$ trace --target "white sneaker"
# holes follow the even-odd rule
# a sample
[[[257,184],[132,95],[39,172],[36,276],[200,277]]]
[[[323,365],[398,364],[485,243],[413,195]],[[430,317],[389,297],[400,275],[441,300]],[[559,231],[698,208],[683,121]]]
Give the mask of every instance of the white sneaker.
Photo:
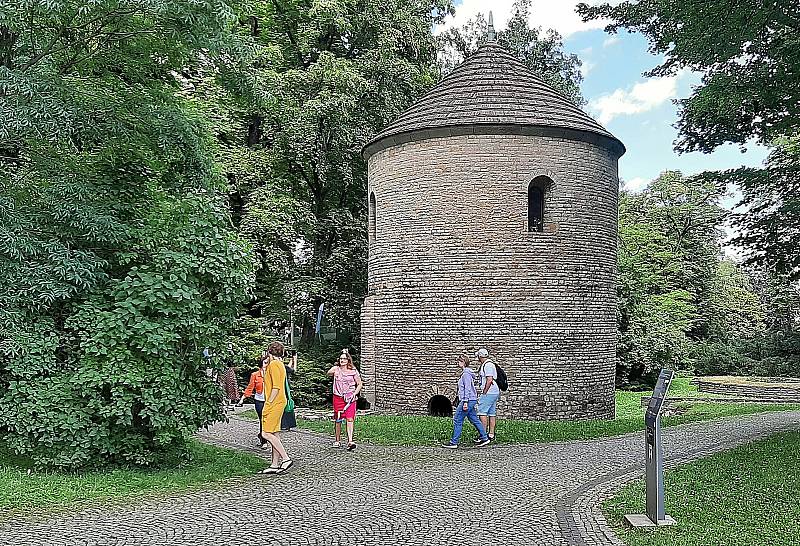
[[[332,445],[333,448],[340,448],[341,446],[341,442],[337,441],[334,441]]]
[[[448,449],[457,449],[458,447],[458,445],[457,444],[453,444],[448,442],[448,443],[443,444],[442,447]]]

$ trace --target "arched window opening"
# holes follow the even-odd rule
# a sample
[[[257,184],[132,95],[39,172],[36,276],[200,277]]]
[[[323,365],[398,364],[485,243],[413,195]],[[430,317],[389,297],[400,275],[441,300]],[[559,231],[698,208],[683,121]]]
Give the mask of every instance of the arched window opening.
[[[370,193],[369,204],[369,243],[373,243],[376,238],[376,201],[374,193]]]
[[[530,182],[528,189],[528,213],[527,224],[529,232],[542,232],[544,229],[545,216],[546,212],[545,207],[545,200],[546,192],[549,191],[552,182],[548,177],[541,176]]]
[[[452,417],[453,413],[453,406],[451,401],[446,397],[438,394],[431,397],[428,403],[428,414],[432,416],[443,417]]]

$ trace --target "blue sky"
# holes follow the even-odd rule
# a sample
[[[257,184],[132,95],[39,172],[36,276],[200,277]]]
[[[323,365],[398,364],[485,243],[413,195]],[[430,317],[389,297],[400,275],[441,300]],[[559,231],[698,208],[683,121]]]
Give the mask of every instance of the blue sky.
[[[641,35],[624,33],[611,36],[602,30],[603,22],[583,23],[574,11],[577,2],[565,0],[534,0],[531,16],[531,25],[555,29],[562,34],[566,51],[579,55],[583,62],[584,79],[582,91],[589,104],[583,108],[626,144],[627,152],[620,160],[620,177],[627,188],[637,192],[664,170],[682,170],[686,175],[707,170],[733,168],[742,165],[760,165],[768,152],[764,148],[753,144],[743,154],[736,145],[721,147],[711,154],[694,153],[678,155],[672,149],[677,132],[673,125],[677,119],[677,108],[672,99],[689,97],[692,87],[700,81],[699,75],[687,71],[670,78],[645,78],[641,74],[659,64],[660,58],[648,52],[647,42]],[[448,23],[459,25],[479,12],[493,11],[496,29],[504,28],[511,12],[513,0],[456,0],[456,17]],[[728,199],[726,205],[732,205],[732,199]]]

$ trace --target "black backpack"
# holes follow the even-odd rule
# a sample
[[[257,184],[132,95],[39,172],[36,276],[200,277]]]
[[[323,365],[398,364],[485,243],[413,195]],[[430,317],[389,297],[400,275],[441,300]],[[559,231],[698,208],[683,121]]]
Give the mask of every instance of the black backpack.
[[[498,365],[495,362],[494,365],[497,373],[497,377],[494,382],[497,384],[499,389],[503,392],[508,391],[508,379],[506,374],[504,370]]]
[[[500,390],[504,392],[508,390],[509,385],[508,384],[508,380],[507,376],[505,372],[499,365],[495,364],[495,366],[497,373],[497,377],[496,382]]]

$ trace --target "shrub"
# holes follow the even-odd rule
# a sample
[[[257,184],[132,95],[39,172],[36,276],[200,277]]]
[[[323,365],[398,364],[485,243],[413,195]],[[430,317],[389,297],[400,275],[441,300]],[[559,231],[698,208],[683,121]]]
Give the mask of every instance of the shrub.
[[[693,345],[692,356],[694,371],[697,375],[751,375],[775,377],[800,377],[800,334],[789,332],[771,332],[760,334],[749,339],[740,339],[728,342],[698,342]]]
[[[727,342],[712,342],[697,342],[692,346],[691,357],[696,375],[742,375],[751,373],[755,365],[755,361],[741,352],[741,348]]]
[[[194,73],[236,18],[227,4],[215,0],[193,3],[168,1],[119,3],[91,2],[5,2],[2,15],[3,35],[11,37],[0,71],[0,261],[0,441],[19,454],[30,456],[38,465],[71,468],[108,463],[148,465],[185,448],[185,438],[220,416],[220,389],[207,375],[202,348],[224,346],[241,302],[246,300],[255,275],[251,249],[234,233],[228,212],[224,181],[213,161],[212,136],[205,126],[208,115],[180,89],[186,75]]]

